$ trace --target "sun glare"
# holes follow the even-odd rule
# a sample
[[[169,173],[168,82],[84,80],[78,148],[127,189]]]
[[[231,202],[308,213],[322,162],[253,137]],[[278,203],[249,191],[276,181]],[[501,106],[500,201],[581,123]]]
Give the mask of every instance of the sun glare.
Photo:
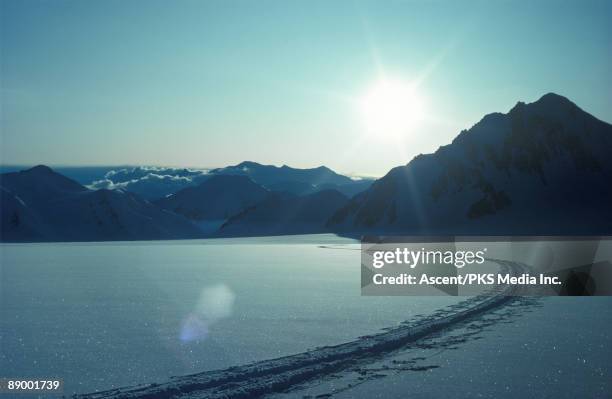
[[[408,84],[397,80],[390,80],[386,79],[378,82],[370,89],[362,99],[361,104],[361,112],[364,118],[366,126],[369,132],[378,135],[398,135],[403,134],[413,129],[424,117],[423,103],[415,88]]]

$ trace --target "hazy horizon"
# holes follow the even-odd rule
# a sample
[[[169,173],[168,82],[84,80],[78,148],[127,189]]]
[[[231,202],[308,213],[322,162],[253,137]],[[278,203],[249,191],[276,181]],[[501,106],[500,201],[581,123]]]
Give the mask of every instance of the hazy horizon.
[[[135,163],[113,164],[60,164],[62,163],[48,164],[43,162],[35,163],[7,163],[0,160],[0,168],[6,168],[10,169],[22,167],[27,168],[33,167],[39,165],[44,165],[53,168],[112,168],[116,169],[125,168],[136,168],[140,167],[149,168],[160,168],[158,169],[168,168],[202,170],[209,170],[231,166],[244,162],[255,162],[262,165],[279,167],[286,166],[299,169],[312,169],[320,167],[330,167],[326,164],[297,166],[286,163],[278,164],[274,164],[264,161],[258,161],[251,159],[246,159],[234,164],[218,165],[202,165],[166,164],[141,164]],[[331,168],[334,172],[351,177],[358,178],[378,178],[382,177],[388,173],[391,168],[398,166],[402,166],[398,164],[393,166],[383,173],[378,175],[363,173],[344,172]],[[449,144],[450,143],[441,143],[436,149],[442,146]],[[403,164],[408,164],[411,159]],[[610,121],[603,120],[609,124]],[[588,109],[583,111],[588,113]]]
[[[2,1],[0,37],[2,165],[99,166],[157,166],[209,168],[233,165],[246,160],[267,164],[307,168],[324,165],[339,173],[357,176],[379,176],[423,153],[431,153],[491,112],[507,112],[519,101],[531,103],[550,91],[564,96],[599,119],[612,122],[610,25],[611,3],[603,1],[543,1],[536,4],[511,2],[401,2],[385,3],[350,1],[297,3],[265,2],[91,2]],[[411,95],[406,97],[404,87],[409,87]],[[392,83],[381,88],[381,81]]]
[[[12,169],[15,168],[30,168],[41,165],[49,167],[53,169],[62,168],[98,168],[105,169],[136,168],[141,167],[145,168],[172,169],[210,170],[236,165],[198,166],[188,165],[163,165],[141,164],[49,164],[40,162],[29,164],[5,163],[0,163],[0,168]],[[289,164],[273,164],[261,162],[257,162],[262,165],[279,167],[286,166],[298,169],[314,169],[320,167],[329,167],[326,165],[317,165],[301,167],[296,167]],[[339,174],[354,178],[381,178],[386,172],[382,175],[355,174],[347,173],[329,168]],[[251,160],[245,160],[241,162],[256,162]]]

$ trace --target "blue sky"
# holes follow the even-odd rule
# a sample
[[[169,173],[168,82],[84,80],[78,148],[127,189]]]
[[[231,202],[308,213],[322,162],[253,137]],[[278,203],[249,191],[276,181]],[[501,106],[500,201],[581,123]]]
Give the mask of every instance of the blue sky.
[[[97,165],[132,164],[216,167],[246,160],[303,167],[325,165],[344,173],[379,175],[421,153],[431,152],[492,111],[506,112],[519,100],[530,102],[551,91],[562,94],[600,119],[612,122],[612,2],[514,1],[375,1],[17,1],[1,0],[1,94],[2,164]],[[415,85],[428,117],[400,137],[366,129],[359,102],[382,75]]]

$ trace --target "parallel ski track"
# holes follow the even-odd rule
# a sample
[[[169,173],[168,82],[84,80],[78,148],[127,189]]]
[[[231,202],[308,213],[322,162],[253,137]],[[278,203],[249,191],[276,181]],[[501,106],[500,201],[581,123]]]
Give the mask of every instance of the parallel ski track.
[[[415,323],[407,323],[380,333],[363,337],[353,341],[333,346],[322,347],[298,354],[225,369],[177,377],[173,377],[167,382],[114,389],[95,393],[73,396],[79,399],[160,399],[197,398],[218,399],[251,398],[285,390],[297,384],[344,369],[356,363],[380,356],[435,333],[439,333],[459,323],[502,306],[518,294],[516,286],[496,286],[489,292],[464,301],[454,307],[462,309],[454,312],[437,312],[432,316]],[[528,271],[527,266],[517,263],[500,260],[492,260],[500,265],[503,273],[509,273],[517,276]]]

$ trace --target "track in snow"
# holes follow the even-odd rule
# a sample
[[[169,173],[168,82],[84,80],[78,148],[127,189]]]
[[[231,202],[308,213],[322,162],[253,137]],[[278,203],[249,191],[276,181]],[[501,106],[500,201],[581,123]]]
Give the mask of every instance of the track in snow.
[[[95,393],[73,396],[80,399],[165,399],[208,398],[213,399],[250,398],[283,391],[297,384],[342,370],[358,362],[381,356],[434,333],[440,332],[468,319],[504,305],[515,295],[519,294],[516,286],[496,286],[487,293],[466,300],[443,311],[438,311],[431,316],[414,323],[404,323],[399,326],[377,334],[362,337],[353,341],[333,346],[327,346],[298,354],[225,369],[172,378],[168,382],[121,388]],[[509,273],[517,276],[528,271],[526,265],[500,260],[491,260],[501,265],[503,273]]]

